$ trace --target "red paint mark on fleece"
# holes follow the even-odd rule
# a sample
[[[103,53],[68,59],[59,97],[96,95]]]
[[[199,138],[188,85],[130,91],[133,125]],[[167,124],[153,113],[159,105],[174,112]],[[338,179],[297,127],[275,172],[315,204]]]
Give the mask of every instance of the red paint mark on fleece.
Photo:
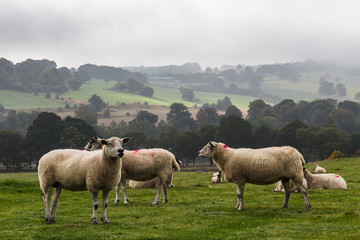
[[[154,157],[155,156],[155,152],[151,152],[151,157]]]
[[[138,150],[134,150],[132,154],[133,156],[138,152],[140,151]]]
[[[338,178],[340,178],[340,176],[338,175],[334,175]]]
[[[223,147],[223,148],[227,149],[225,148],[228,148],[228,146],[224,144]]]

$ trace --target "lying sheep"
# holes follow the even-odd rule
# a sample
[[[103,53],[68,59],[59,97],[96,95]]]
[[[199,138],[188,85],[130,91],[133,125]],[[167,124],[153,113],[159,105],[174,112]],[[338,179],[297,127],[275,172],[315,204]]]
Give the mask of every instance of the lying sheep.
[[[199,152],[199,156],[202,157],[212,158],[219,168],[224,173],[224,177],[228,182],[233,182],[237,184],[237,194],[238,198],[236,208],[238,211],[242,211],[244,207],[243,198],[243,194],[246,183],[258,184],[262,185],[267,184],[271,184],[281,180],[285,190],[285,195],[282,207],[286,209],[291,192],[289,184],[289,180],[292,180],[298,187],[302,193],[306,208],[307,210],[311,207],[306,188],[303,184],[304,173],[302,169],[305,162],[302,155],[295,149],[291,147],[274,147],[259,149],[247,149],[243,148],[235,149],[229,147],[222,143],[214,142],[212,141],[205,145]]]
[[[322,167],[321,167],[317,164],[315,164],[314,167],[315,168],[314,173],[317,174],[322,173],[326,173],[326,169]]]
[[[345,180],[340,176],[336,174],[314,174],[310,173],[307,169],[304,168],[304,176],[307,181],[309,190],[310,189],[347,189],[347,185]]]
[[[158,182],[158,178],[153,178],[153,179],[146,181],[140,181],[130,180],[129,183],[129,187],[136,189],[148,188],[152,188],[156,187]],[[172,182],[174,174],[174,170],[177,170],[173,168],[173,171],[166,181],[167,187],[170,188],[175,186]],[[182,163],[180,160],[176,159],[176,160],[179,165],[179,167]]]
[[[93,224],[97,224],[97,219],[96,214],[98,206],[98,191],[103,190],[103,196],[101,220],[103,223],[107,223],[106,212],[108,195],[112,188],[116,186],[120,179],[121,158],[125,152],[122,145],[130,140],[130,138],[121,138],[113,137],[106,140],[102,140],[103,147],[101,151],[88,152],[79,150],[67,149],[53,150],[46,154],[39,160],[38,171],[38,175],[41,189],[44,194],[45,219],[48,224],[55,223],[55,213],[58,199],[63,189],[74,191],[81,191],[88,190],[91,192],[93,203],[93,214],[91,220]],[[51,211],[49,208],[49,204],[52,188],[55,188],[51,204]]]
[[[285,192],[284,188],[281,182],[282,181],[279,181],[275,183],[275,187],[274,192]],[[291,180],[289,182],[290,188],[292,192],[299,192],[299,190],[295,183]],[[305,178],[303,180],[303,185],[306,189],[307,187],[307,182]]]
[[[168,202],[167,189],[167,185],[166,181],[172,173],[174,169],[180,172],[180,167],[173,154],[166,150],[158,148],[153,149],[145,149],[130,151],[125,150],[122,159],[121,178],[116,188],[116,196],[115,203],[119,202],[119,195],[120,183],[124,194],[124,202],[126,205],[129,201],[126,191],[126,179],[141,181],[145,181],[157,178],[156,182],[157,186],[157,194],[153,203],[154,205],[159,203],[162,188],[164,192],[164,202]],[[92,150],[100,148],[102,141],[96,137],[91,139],[89,143],[85,147],[86,150]]]
[[[222,182],[221,171],[218,172],[213,174],[213,176],[211,180],[212,183],[220,183]]]

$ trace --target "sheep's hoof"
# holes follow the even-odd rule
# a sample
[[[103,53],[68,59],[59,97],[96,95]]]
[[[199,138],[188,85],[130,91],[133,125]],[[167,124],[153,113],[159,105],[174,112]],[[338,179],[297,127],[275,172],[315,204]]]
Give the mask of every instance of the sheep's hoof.
[[[117,199],[116,199],[114,203],[119,203],[121,201]]]
[[[158,205],[158,201],[155,201],[151,204],[154,205]]]
[[[47,224],[51,224],[55,223],[55,219],[52,217],[48,218],[45,218]]]
[[[101,221],[103,222],[103,224],[109,223],[108,222],[107,218],[105,218],[101,217]]]
[[[128,204],[129,202],[128,198],[127,200],[124,201],[124,204]]]
[[[163,201],[163,203],[167,203],[169,201],[167,199]]]
[[[92,218],[91,220],[92,224],[98,224],[97,219],[96,218]]]

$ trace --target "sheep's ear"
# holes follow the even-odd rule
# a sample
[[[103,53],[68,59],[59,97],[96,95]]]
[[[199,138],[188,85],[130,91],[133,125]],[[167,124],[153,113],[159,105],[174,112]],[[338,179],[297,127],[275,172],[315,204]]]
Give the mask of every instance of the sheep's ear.
[[[100,143],[103,145],[107,145],[108,143],[109,142],[105,139],[101,139]]]
[[[209,142],[209,144],[213,149],[215,147],[216,143],[214,142]]]
[[[128,137],[124,137],[126,138],[122,138],[123,144],[124,144],[130,141],[132,139]]]

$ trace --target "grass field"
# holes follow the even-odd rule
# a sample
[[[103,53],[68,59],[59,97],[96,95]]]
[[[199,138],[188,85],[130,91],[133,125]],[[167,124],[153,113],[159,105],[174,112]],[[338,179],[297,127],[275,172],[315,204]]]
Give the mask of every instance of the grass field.
[[[74,102],[78,103],[83,102],[87,103],[89,98],[94,94],[96,94],[102,98],[105,103],[114,104],[124,102],[128,104],[136,103],[138,102],[142,104],[146,102],[150,105],[170,106],[173,102],[182,103],[190,108],[196,104],[200,106],[205,103],[217,103],[218,100],[228,96],[234,105],[241,109],[247,109],[250,101],[252,101],[256,98],[238,95],[217,93],[199,92],[195,92],[195,97],[201,100],[201,102],[197,103],[182,100],[179,90],[174,88],[154,87],[154,94],[151,98],[136,94],[119,92],[108,90],[117,82],[113,81],[104,82],[106,81],[98,79],[93,79],[85,83],[84,83],[78,91],[67,92],[59,96],[64,98],[69,103]],[[44,95],[36,96],[25,93],[11,91],[9,90],[0,90],[0,102],[5,108],[18,109],[54,108],[63,107],[65,106],[65,102],[55,101],[53,95],[51,99],[45,99]]]
[[[359,219],[360,183],[360,158],[349,158],[345,159],[321,161],[320,165],[326,168],[328,172],[334,172],[344,177],[348,185],[348,190],[326,190],[312,189],[308,190],[312,208],[308,211],[304,211],[304,203],[301,195],[295,193],[291,195],[288,209],[282,209],[283,193],[273,193],[274,185],[268,185],[262,186],[247,184],[244,197],[245,207],[243,212],[235,211],[236,199],[236,186],[232,183],[210,184],[212,173],[180,172],[176,173],[174,180],[175,187],[169,190],[169,203],[150,206],[156,194],[155,189],[128,189],[130,204],[114,204],[115,192],[111,192],[109,198],[110,202],[107,212],[109,223],[105,224],[91,225],[92,203],[89,192],[72,192],[64,190],[59,200],[56,217],[56,223],[51,225],[45,224],[42,194],[39,187],[36,173],[0,174],[0,225],[1,239],[186,239],[360,239]],[[309,170],[313,171],[313,164],[308,164]],[[98,210],[98,219],[100,214]]]

